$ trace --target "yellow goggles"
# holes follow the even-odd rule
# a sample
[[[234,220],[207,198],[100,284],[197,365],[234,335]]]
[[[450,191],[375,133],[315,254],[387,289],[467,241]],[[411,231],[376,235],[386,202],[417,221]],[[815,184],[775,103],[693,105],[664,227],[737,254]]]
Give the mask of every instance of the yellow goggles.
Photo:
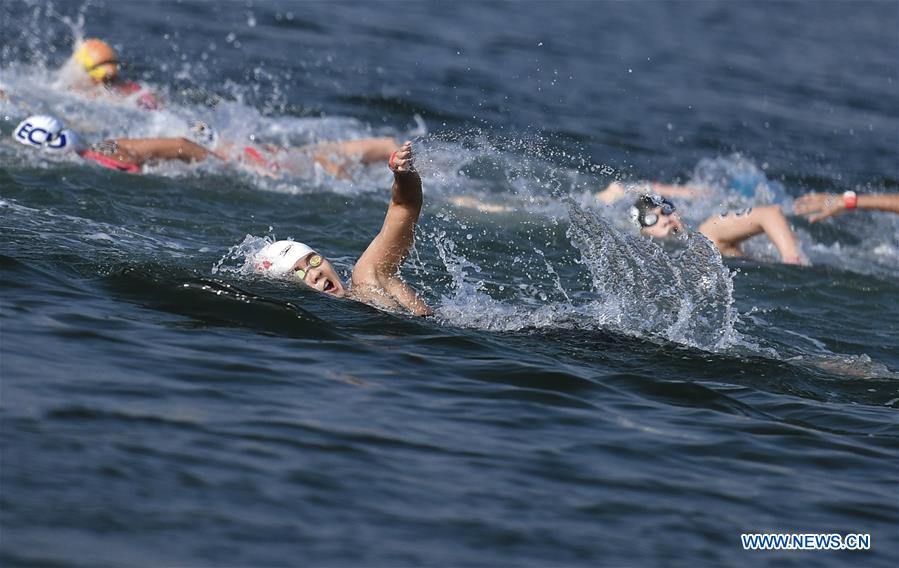
[[[82,66],[87,74],[95,80],[100,81],[117,73],[119,62],[114,58],[108,59],[95,63],[86,50],[82,49],[75,53],[75,58]]]
[[[100,81],[115,75],[118,70],[118,60],[111,59],[96,64],[86,69],[89,75],[96,80]],[[112,65],[112,68],[106,67],[108,65]]]
[[[302,280],[304,280],[307,272],[310,268],[317,268],[322,264],[323,260],[322,256],[317,254],[313,254],[309,259],[305,268],[301,268],[297,269],[294,273]]]

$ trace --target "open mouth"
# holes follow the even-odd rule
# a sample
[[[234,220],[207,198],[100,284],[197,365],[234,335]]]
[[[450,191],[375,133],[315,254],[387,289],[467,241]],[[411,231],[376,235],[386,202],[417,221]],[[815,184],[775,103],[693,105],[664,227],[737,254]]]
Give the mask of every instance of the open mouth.
[[[326,279],[323,287],[322,291],[326,293],[336,293],[337,289],[336,285],[329,279]]]

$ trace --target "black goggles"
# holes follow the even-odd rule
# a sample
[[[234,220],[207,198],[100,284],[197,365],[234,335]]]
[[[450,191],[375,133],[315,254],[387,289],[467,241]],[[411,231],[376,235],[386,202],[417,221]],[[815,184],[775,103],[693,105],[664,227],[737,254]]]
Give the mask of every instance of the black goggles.
[[[650,204],[654,207],[660,207],[660,214],[664,216],[669,216],[674,213],[676,209],[675,205],[666,199],[662,198],[650,199]],[[643,227],[652,227],[659,221],[659,217],[656,213],[646,212],[641,216],[640,223]]]

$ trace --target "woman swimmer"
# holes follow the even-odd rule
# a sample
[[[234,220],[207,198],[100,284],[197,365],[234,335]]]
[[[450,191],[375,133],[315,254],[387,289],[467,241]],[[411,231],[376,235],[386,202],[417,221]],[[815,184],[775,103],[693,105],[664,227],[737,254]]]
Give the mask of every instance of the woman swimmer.
[[[83,144],[77,133],[67,127],[57,118],[47,115],[35,115],[25,119],[13,130],[13,138],[18,142],[30,147],[53,152],[73,152],[82,157],[93,161],[105,167],[131,173],[139,173],[148,162],[179,160],[188,163],[202,161],[211,155],[217,157],[217,155],[196,143],[183,137],[172,138],[118,139],[111,139],[88,145]]]
[[[256,172],[266,176],[276,178],[285,173],[300,177],[309,177],[312,164],[316,164],[329,174],[338,179],[345,180],[352,179],[350,168],[355,163],[367,165],[388,159],[399,146],[395,139],[388,137],[372,138],[344,141],[313,144],[297,147],[286,147],[267,144],[244,145],[233,142],[215,142],[211,129],[203,123],[198,123],[193,126],[195,133],[199,129],[211,134],[201,134],[200,140],[215,146],[217,155],[223,159],[234,159],[248,166]]]
[[[709,217],[697,229],[713,242],[724,256],[742,256],[740,244],[751,237],[765,233],[779,251],[783,263],[807,265],[807,261],[801,251],[795,236],[779,206],[772,205],[753,208],[745,211]],[[630,210],[632,220],[639,225],[642,234],[657,238],[665,238],[685,230],[673,202],[659,194],[642,194]],[[457,196],[449,200],[457,206],[476,209],[485,213],[499,213],[512,211],[514,207],[486,202],[467,196]],[[679,189],[701,191],[701,188],[692,188],[680,186],[666,186],[670,189]],[[625,195],[623,188],[621,196]],[[617,198],[609,200],[614,202]]]
[[[71,57],[60,71],[60,76],[74,88],[83,93],[94,97],[103,92],[109,95],[122,98],[133,97],[139,107],[149,110],[156,110],[162,106],[158,96],[137,82],[122,79],[119,75],[119,62],[116,54],[110,45],[99,39],[91,38],[78,42]]]
[[[337,297],[345,297],[390,310],[406,310],[417,316],[429,315],[431,311],[415,290],[403,281],[398,272],[414,243],[414,231],[423,203],[421,180],[414,167],[411,142],[407,142],[391,156],[388,164],[394,175],[391,200],[381,229],[360,257],[352,271],[350,287],[346,287],[329,261],[305,244],[290,240],[277,241],[266,246],[252,257],[251,261],[256,272],[268,276],[294,279],[317,291]]]
[[[790,264],[809,265],[802,253],[794,233],[779,206],[770,205],[752,208],[746,211],[709,217],[699,226],[698,231],[707,237],[726,256],[742,256],[741,244],[752,237],[764,233],[776,247],[783,263]],[[639,225],[642,234],[657,238],[666,238],[674,234],[684,231],[684,226],[672,202],[659,194],[642,194],[630,209],[631,219]]]
[[[204,160],[209,156],[214,154],[196,143],[183,138],[111,139],[85,146],[76,132],[65,127],[59,119],[46,115],[35,115],[25,119],[13,130],[13,138],[18,142],[30,147],[58,153],[71,152],[109,168],[132,173],[139,173],[145,164],[156,161],[178,160],[189,163]]]
[[[754,236],[764,233],[776,247],[783,263],[807,265],[807,261],[801,251],[794,233],[780,207],[776,205],[754,207],[743,211],[711,216],[699,225],[698,231],[710,239],[724,256],[742,256],[741,243]],[[641,193],[630,210],[632,220],[639,225],[642,234],[658,238],[664,238],[684,230],[684,226],[670,198],[696,199],[710,194],[708,189],[694,185],[675,185],[653,182],[648,184],[651,193]],[[600,201],[611,204],[627,196],[630,189],[620,182],[613,182],[604,190],[595,194]]]

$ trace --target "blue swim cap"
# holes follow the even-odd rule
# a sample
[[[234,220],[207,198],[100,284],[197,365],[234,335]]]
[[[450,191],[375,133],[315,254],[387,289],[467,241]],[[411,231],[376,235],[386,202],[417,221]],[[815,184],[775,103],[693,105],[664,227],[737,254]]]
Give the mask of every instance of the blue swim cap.
[[[759,185],[765,185],[767,181],[765,175],[759,172],[742,172],[733,176],[728,185],[729,188],[737,192],[742,196],[751,199],[755,197],[756,191]]]

